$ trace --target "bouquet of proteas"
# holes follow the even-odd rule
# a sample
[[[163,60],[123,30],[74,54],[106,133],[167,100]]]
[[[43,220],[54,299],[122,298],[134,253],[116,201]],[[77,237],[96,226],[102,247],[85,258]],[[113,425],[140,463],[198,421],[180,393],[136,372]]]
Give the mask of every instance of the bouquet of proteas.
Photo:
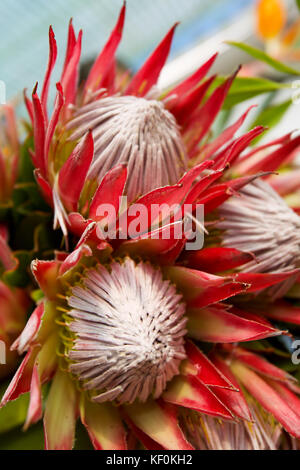
[[[261,78],[243,78],[234,73],[228,78],[208,75],[216,54],[181,83],[162,93],[156,84],[169,52],[174,32],[174,26],[135,75],[116,73],[115,53],[122,36],[125,12],[124,5],[114,29],[84,82],[78,81],[82,32],[76,35],[70,21],[65,60],[53,107],[48,104],[48,92],[58,50],[53,31],[49,30],[49,60],[43,84],[24,97],[29,117],[26,126],[28,137],[20,144],[13,112],[9,106],[1,126],[0,249],[1,274],[0,289],[0,338],[6,346],[7,365],[0,372],[13,376],[3,389],[0,416],[0,433],[24,423],[25,436],[43,419],[46,449],[73,449],[77,419],[80,435],[84,426],[95,449],[273,449],[297,447],[300,436],[300,406],[296,350],[292,358],[290,344],[300,322],[300,227],[300,171],[296,164],[300,141],[292,132],[268,143],[256,144],[266,127],[258,124],[245,133],[239,132],[251,108],[246,109],[237,120],[217,133],[216,118],[241,100],[287,86]],[[262,114],[271,120],[283,110],[277,105]],[[273,59],[272,67],[285,67]],[[271,63],[263,52],[259,58]]]

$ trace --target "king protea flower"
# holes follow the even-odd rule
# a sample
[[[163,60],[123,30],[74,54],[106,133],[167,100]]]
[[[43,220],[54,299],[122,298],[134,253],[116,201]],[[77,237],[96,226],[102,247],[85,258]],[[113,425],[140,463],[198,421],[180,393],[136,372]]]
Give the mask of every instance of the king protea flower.
[[[221,220],[217,225],[222,231],[221,239],[224,246],[253,254],[253,259],[241,267],[242,271],[253,272],[281,272],[300,268],[300,225],[299,208],[300,204],[299,195],[299,169],[295,161],[300,144],[299,137],[292,138],[289,134],[273,142],[256,148],[237,158],[233,163],[230,171],[232,175],[255,174],[260,171],[267,172],[279,171],[278,175],[266,174],[258,179],[254,178],[252,182],[239,189],[239,193],[228,200],[220,207],[218,213]],[[282,285],[280,289],[272,293],[276,298],[285,294],[294,283],[299,275],[295,271],[295,275]]]
[[[55,208],[55,222],[62,227],[65,236],[71,224],[67,215],[71,212],[80,212],[84,217],[89,217],[89,206],[101,181],[109,170],[121,164],[127,166],[129,175],[124,192],[130,202],[156,188],[177,183],[186,171],[190,160],[198,155],[198,146],[206,137],[223,103],[235,75],[235,73],[214,90],[208,99],[204,99],[215,77],[204,79],[216,58],[216,54],[184,81],[164,94],[157,90],[156,84],[169,52],[176,24],[168,33],[142,67],[131,80],[121,80],[115,76],[115,54],[122,35],[125,11],[124,5],[111,36],[93,65],[85,83],[78,87],[78,71],[81,48],[81,31],[76,39],[73,27],[70,22],[66,57],[60,81],[57,85],[57,95],[51,117],[47,114],[47,100],[51,74],[56,61],[57,47],[52,28],[49,32],[50,49],[49,62],[40,97],[35,86],[31,101],[25,96],[27,108],[32,121],[34,140],[33,161],[36,168],[36,178],[46,199]],[[91,130],[91,138],[86,137]]]
[[[13,346],[21,354],[26,351],[26,356],[2,399],[2,405],[29,391],[31,397],[25,427],[39,420],[43,413],[41,386],[48,381],[52,383],[46,400],[44,420],[47,449],[69,449],[73,447],[76,417],[80,416],[96,449],[125,449],[127,445],[127,430],[131,431],[146,448],[191,449],[177,418],[181,409],[192,409],[218,418],[252,420],[248,407],[239,390],[200,350],[194,342],[229,343],[259,339],[280,334],[270,323],[248,312],[244,316],[241,308],[236,314],[230,305],[222,303],[235,295],[251,292],[273,285],[287,278],[290,273],[245,275],[219,276],[177,265],[176,261],[184,246],[184,240],[177,240],[172,231],[168,240],[148,234],[113,245],[94,237],[93,227],[88,227],[72,254],[58,253],[55,261],[33,261],[32,271],[45,296],[31,316],[24,330]],[[122,191],[117,179],[112,188],[118,197],[118,191]],[[163,225],[156,230],[156,235],[162,233],[167,227]],[[204,196],[209,202],[211,198],[208,190]],[[205,175],[196,184],[204,185]],[[292,432],[298,436],[299,429],[295,428]]]

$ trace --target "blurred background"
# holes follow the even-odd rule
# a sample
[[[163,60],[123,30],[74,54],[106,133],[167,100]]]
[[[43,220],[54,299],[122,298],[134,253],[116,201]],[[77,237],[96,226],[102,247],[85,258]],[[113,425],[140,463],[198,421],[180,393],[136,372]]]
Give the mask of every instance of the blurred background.
[[[127,0],[127,11],[125,28],[122,42],[118,50],[118,58],[123,66],[135,72],[173,24],[179,21],[169,60],[161,75],[159,84],[162,88],[166,88],[194,70],[215,52],[220,52],[212,73],[226,74],[231,73],[240,63],[247,64],[252,60],[250,56],[226,44],[226,40],[243,42],[266,49],[273,46],[272,52],[278,52],[272,39],[268,40],[268,31],[263,35],[258,32],[257,0]],[[48,57],[48,27],[52,24],[58,43],[58,59],[53,76],[52,85],[59,78],[66,45],[68,23],[71,16],[76,30],[83,29],[82,63],[87,65],[98,54],[106,40],[115,22],[123,0],[1,0],[1,11],[0,24],[1,46],[0,79],[5,83],[7,99],[22,103],[22,89],[27,88],[30,94],[36,82],[42,83]],[[279,0],[284,8],[281,19],[274,7],[275,3],[271,0],[266,6],[274,16],[269,23],[278,23],[278,27],[293,22],[298,16],[296,0]],[[251,66],[244,68],[245,72],[254,75],[270,73]],[[24,115],[25,111],[22,105],[18,108],[20,114]],[[289,124],[283,120],[282,124],[283,128]],[[50,95],[54,96],[54,86]]]
[[[1,78],[6,84],[8,98],[13,97],[26,86],[30,91],[37,80],[42,80],[48,57],[48,40],[47,33],[50,23],[53,27],[58,44],[58,61],[56,69],[56,78],[58,78],[66,43],[68,21],[72,17],[76,30],[83,29],[82,61],[91,59],[99,53],[115,22],[123,0],[12,0],[1,0],[1,17],[0,21],[1,41]],[[180,21],[172,48],[171,60],[183,54],[227,28],[239,19],[240,25],[240,35],[244,37],[246,32],[240,16],[247,17],[247,26],[249,34],[253,26],[249,11],[255,2],[250,0],[128,0],[126,23],[123,39],[118,52],[118,57],[126,66],[134,71],[138,68],[153,48],[175,22]],[[214,44],[214,50],[220,48],[221,40]],[[165,84],[168,80],[168,74],[163,79]],[[199,52],[197,61],[203,60]]]

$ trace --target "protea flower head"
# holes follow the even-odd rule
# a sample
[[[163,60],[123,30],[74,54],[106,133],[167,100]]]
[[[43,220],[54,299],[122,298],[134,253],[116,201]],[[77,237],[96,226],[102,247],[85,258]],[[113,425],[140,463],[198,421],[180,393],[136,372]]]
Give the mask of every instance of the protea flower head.
[[[57,95],[52,114],[48,118],[47,101],[50,78],[56,59],[57,48],[52,28],[49,33],[50,49],[49,62],[40,98],[35,87],[31,100],[24,98],[32,121],[34,140],[33,162],[36,168],[36,178],[47,201],[55,207],[56,219],[66,234],[68,225],[68,213],[78,211],[87,218],[90,203],[101,181],[108,171],[121,164],[127,166],[129,176],[123,191],[130,203],[153,189],[177,183],[187,169],[189,160],[198,156],[198,145],[205,139],[224,101],[235,75],[231,76],[213,91],[209,98],[205,100],[206,93],[215,77],[205,78],[216,57],[216,54],[184,81],[164,94],[157,91],[156,84],[169,52],[176,24],[169,32],[142,67],[131,80],[120,80],[115,77],[115,52],[121,39],[125,12],[125,4],[111,36],[93,65],[86,81],[80,88],[77,83],[81,44],[81,31],[76,39],[73,27],[70,22],[66,58],[60,81],[57,85]]]
[[[289,274],[271,274],[243,275],[217,276],[175,264],[186,241],[177,239],[172,231],[169,238],[153,237],[148,234],[114,244],[96,239],[92,230],[88,228],[71,254],[58,253],[55,261],[33,261],[32,270],[45,296],[31,316],[27,325],[13,347],[21,353],[27,351],[25,358],[2,399],[3,404],[30,390],[31,397],[26,426],[40,419],[42,415],[41,383],[52,382],[46,402],[44,418],[47,448],[73,448],[75,421],[79,414],[96,449],[123,449],[127,447],[126,432],[132,432],[146,448],[192,449],[178,422],[180,409],[191,409],[220,418],[251,420],[248,408],[240,399],[239,389],[206,357],[196,345],[197,341],[231,343],[263,338],[280,334],[270,323],[241,310],[236,314],[230,305],[223,304],[229,297],[275,284],[286,278]],[[161,234],[168,226],[162,225],[155,232]],[[203,194],[208,202],[212,200],[208,190]],[[120,191],[117,180],[113,189]],[[204,175],[197,184],[207,181]]]
[[[16,179],[18,175],[18,170],[20,147],[16,121],[13,107],[8,104],[1,106],[2,111],[0,118],[1,122],[0,131],[0,206],[7,207],[11,199],[11,196]]]
[[[232,165],[231,172],[237,174],[254,174],[260,171],[279,171],[279,175],[266,174],[239,189],[238,194],[232,197],[219,207],[218,212],[220,220],[217,225],[222,232],[222,242],[224,246],[253,254],[253,259],[241,267],[242,271],[253,272],[282,272],[288,270],[298,269],[300,265],[299,249],[300,245],[299,192],[299,172],[295,160],[300,143],[299,137],[291,138],[290,134],[276,141],[275,150],[269,151],[269,146],[273,147],[274,143],[261,146],[236,160]],[[295,282],[297,278],[297,272],[294,276],[282,285],[280,289],[273,293],[275,297],[279,297],[286,293]]]
[[[300,218],[285,202],[270,185],[261,180],[257,180],[240,190],[240,197],[232,198],[221,207],[220,214],[224,220],[217,225],[225,231],[223,239],[225,245],[234,247],[240,250],[254,253],[256,258],[242,267],[245,271],[254,272],[277,272],[294,269],[300,267]]]

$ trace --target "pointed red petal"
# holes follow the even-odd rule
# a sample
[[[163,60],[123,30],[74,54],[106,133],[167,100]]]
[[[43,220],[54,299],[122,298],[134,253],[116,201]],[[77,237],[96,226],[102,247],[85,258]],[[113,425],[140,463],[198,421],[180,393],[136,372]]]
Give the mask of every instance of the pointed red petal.
[[[144,96],[157,81],[159,77],[161,71],[168,57],[173,37],[177,23],[170,29],[170,30],[165,37],[147,60],[142,67],[133,78],[127,88],[125,94],[131,95],[135,95]]]
[[[145,403],[140,403],[136,402],[128,406],[124,406],[124,410],[136,427],[142,430],[147,435],[156,442],[158,442],[165,450],[193,450],[193,448],[186,440],[178,424],[176,408],[163,402],[162,400],[157,401],[149,400]]]
[[[166,402],[192,409],[211,415],[224,418],[231,419],[232,415],[218,399],[214,393],[196,377],[191,375],[186,376],[177,376],[172,379],[162,397]]]
[[[35,365],[33,369],[30,390],[30,400],[26,420],[23,430],[27,430],[30,425],[35,423],[41,419],[43,411],[42,408],[42,402],[41,385],[37,365]]]
[[[39,186],[43,196],[45,200],[49,205],[51,207],[53,207],[53,202],[52,189],[48,182],[43,177],[39,169],[35,169],[34,171],[34,175]]]
[[[208,99],[204,105],[200,108],[194,116],[193,122],[191,124],[197,123],[197,127],[201,129],[194,138],[190,146],[189,150],[191,153],[206,134],[207,134],[217,115],[222,106],[233,81],[237,73],[236,71],[232,76],[228,78],[225,82],[216,89]]]
[[[69,62],[73,54],[76,42],[76,38],[73,26],[72,19],[72,17],[69,22],[68,33],[67,46],[65,59],[63,68],[62,77],[62,79],[65,73],[66,73],[66,69]]]
[[[262,134],[266,129],[262,126],[257,126],[245,134],[235,140],[226,148],[221,152],[214,158],[215,164],[214,168],[217,169],[223,168],[229,164],[233,164],[239,156],[249,145],[255,138]]]
[[[193,204],[204,192],[209,187],[218,179],[223,176],[223,170],[215,171],[212,170],[212,173],[208,175],[203,177],[201,180],[194,184],[194,185],[187,196],[186,201],[185,199],[185,204]]]
[[[174,207],[181,204],[188,191],[191,186],[193,181],[196,177],[192,170],[184,176],[184,180],[178,184],[155,189],[137,200],[134,206],[130,206],[128,210],[120,217],[118,226],[119,226],[120,231],[125,232],[127,226],[129,228],[136,218],[136,213],[132,214],[132,209],[136,209],[139,205],[143,206],[143,211],[140,216],[146,215],[141,222],[142,229],[141,232],[145,232],[147,230],[151,230],[151,225],[154,229],[160,219],[169,223],[171,222],[171,214],[174,210]],[[179,216],[181,211],[177,210]]]
[[[256,154],[259,154],[263,150],[275,147],[279,148],[278,146],[284,145],[285,144],[291,141],[292,136],[293,132],[289,132],[289,133],[282,136],[272,141],[265,144],[259,146],[255,146],[254,148],[250,150],[239,158],[239,163],[249,160],[250,157]]]
[[[290,156],[300,145],[300,136],[295,138],[284,144],[278,149],[257,160],[257,157],[254,161],[251,159],[243,161],[237,168],[238,173],[242,174],[247,173],[255,173],[258,171],[274,171],[278,169],[278,167],[288,160]]]
[[[241,348],[235,348],[233,351],[233,355],[241,362],[257,372],[268,377],[272,379],[281,381],[285,382],[289,380],[295,380],[294,377],[289,374],[283,370],[275,366],[262,357],[256,354]]]
[[[36,92],[36,86],[32,94],[33,110],[33,122],[34,144],[35,161],[34,163],[40,170],[43,177],[46,177],[47,172],[45,158],[44,150],[45,142],[45,130],[46,124],[44,114],[40,100]]]
[[[169,256],[171,253],[171,257],[177,252],[178,244],[181,245],[182,241],[186,241],[184,235],[182,235],[182,224],[179,220],[179,222],[168,224],[160,228],[139,236],[132,234],[132,239],[124,242],[118,248],[116,254],[118,256],[126,254],[131,254],[134,256],[140,255],[144,257],[149,255],[155,263],[155,260],[161,264],[169,264]],[[122,236],[127,233],[128,232],[123,232]]]
[[[124,420],[125,419],[128,425],[133,432],[134,434],[147,450],[165,450],[165,448],[152,439],[140,429],[132,422],[128,416],[125,416]]]
[[[77,212],[73,212],[69,214],[68,218],[69,223],[69,227],[72,233],[76,235],[80,238],[88,226],[92,223],[92,219],[85,219],[82,215]]]
[[[269,318],[276,320],[290,323],[300,325],[300,307],[294,306],[283,300],[279,300],[271,304],[267,304],[265,308],[260,312]]]
[[[212,142],[206,145],[201,151],[202,154],[205,155],[205,158],[208,159],[218,150],[224,145],[228,143],[234,136],[237,131],[243,124],[248,114],[256,105],[251,105],[246,111],[236,122],[227,128]]]
[[[92,160],[93,159],[94,147],[92,133],[90,130],[86,135],[76,146],[67,160],[64,164],[59,173],[58,183],[60,195],[65,206],[69,211],[76,211],[78,204],[81,191],[85,182],[86,176]]]
[[[40,303],[35,309],[29,318],[26,325],[21,334],[13,344],[11,349],[17,349],[20,355],[24,353],[24,352],[28,350],[32,342],[36,337],[39,330],[44,312],[44,303]]]
[[[86,399],[82,395],[80,406],[80,415],[82,423],[86,428],[93,445],[96,450],[127,450],[126,441],[126,434],[118,409],[110,403],[102,403],[104,404],[93,403]]]
[[[246,283],[251,285],[247,292],[255,292],[266,288],[279,283],[288,279],[293,276],[299,272],[299,270],[288,271],[290,272],[278,273],[239,273],[234,275],[235,280],[239,282]]]
[[[193,119],[192,114],[198,107],[201,103],[207,92],[211,84],[214,80],[216,76],[212,76],[203,83],[189,93],[184,96],[179,98],[176,103],[171,109],[172,114],[175,116],[177,122],[181,125],[185,125],[189,123],[190,119]]]
[[[191,268],[212,273],[221,272],[233,269],[246,263],[253,259],[253,255],[249,253],[239,251],[233,248],[219,247],[208,247],[200,250],[185,254],[184,257],[183,264]]]
[[[91,256],[92,252],[91,248],[87,245],[82,244],[76,249],[71,253],[70,253],[60,266],[59,275],[63,275],[64,274],[78,264],[78,263],[83,256]]]
[[[56,261],[52,261],[34,260],[31,265],[31,269],[34,276],[37,282],[44,293],[50,300],[56,298],[57,292],[57,284],[56,282],[58,273],[59,265]]]
[[[212,167],[214,163],[214,162],[210,160],[211,161],[204,161],[199,164],[195,166],[185,173],[179,181],[179,184],[184,184],[187,190],[193,182],[200,176],[203,171],[208,169]]]
[[[57,93],[56,98],[55,100],[53,112],[48,126],[47,129],[45,139],[45,156],[47,162],[48,160],[48,155],[50,146],[55,129],[57,124],[64,101],[63,91],[62,87],[60,83],[56,83]]]
[[[252,320],[266,326],[271,329],[273,329],[274,333],[277,331],[277,334],[283,334],[280,330],[276,330],[271,323],[264,317],[260,314],[259,309],[256,304],[255,314],[252,310],[250,313],[247,309],[247,312],[244,308],[242,309],[235,307],[231,307],[230,310],[232,313],[246,319],[251,320]]]
[[[120,12],[120,14],[116,24],[108,40],[103,49],[96,60],[90,72],[85,85],[85,93],[90,90],[90,91],[94,91],[100,88],[107,75],[111,69],[111,66],[114,60],[115,54],[120,41],[121,41],[123,28],[124,24],[125,14],[126,7],[125,2]]]
[[[185,344],[185,348],[187,356],[189,360],[196,368],[198,372],[196,377],[202,381],[205,385],[213,387],[219,387],[232,389],[233,385],[218,369],[208,358],[205,354],[196,347],[194,343],[189,340],[187,340]]]
[[[204,272],[183,267],[175,266],[172,266],[164,268],[164,273],[179,289],[184,295],[187,300],[192,300],[196,298],[200,295],[204,293],[206,289],[211,288],[216,288],[222,286],[228,278],[217,276]]]
[[[5,405],[8,402],[16,399],[22,394],[29,392],[31,384],[32,374],[35,360],[38,352],[37,348],[29,350],[15,374],[2,398],[1,403],[1,407]]]
[[[50,25],[49,32],[49,59],[46,73],[41,94],[41,102],[45,119],[47,122],[47,106],[48,94],[50,82],[51,75],[56,61],[57,55],[57,46],[54,33],[51,26]]]
[[[47,450],[70,450],[73,448],[75,433],[75,428],[77,409],[77,395],[74,383],[71,380],[66,372],[59,369],[58,370],[53,380],[46,404],[44,420],[45,442],[45,446]]]
[[[246,293],[250,285],[243,283],[232,282],[228,282],[223,285],[216,287],[211,287],[206,289],[200,294],[195,298],[190,301],[187,305],[192,308],[196,307],[197,308],[205,307],[214,303],[222,301],[239,294]]]
[[[244,420],[251,421],[252,417],[247,403],[245,398],[235,377],[225,362],[221,357],[216,354],[210,356],[212,360],[215,365],[233,385],[235,387],[235,391],[222,388],[218,388],[214,389],[216,394],[228,409],[232,411],[234,415]]]
[[[197,309],[191,309],[187,310],[188,322],[187,326],[190,336],[201,341],[205,341],[217,343],[220,342],[227,343],[243,341],[249,341],[264,338],[278,334],[276,330],[267,327],[263,324],[237,316],[224,309],[218,308],[212,306],[207,308]]]
[[[287,388],[287,386],[281,383],[277,382],[273,380],[269,380],[268,382],[277,392],[279,394],[298,416],[300,420],[300,401],[298,397]]]
[[[115,215],[117,218],[119,210],[120,198],[122,196],[127,177],[127,169],[125,165],[120,164],[110,170],[103,178],[99,185],[91,203],[89,211],[89,216],[92,220],[99,221],[103,219],[106,216],[97,214],[97,209],[100,204],[108,204],[113,206],[115,210]],[[107,220],[108,223],[111,222]]]
[[[296,437],[300,438],[300,421],[299,417],[295,412],[279,394],[265,381],[261,377],[238,361],[234,361],[231,365],[232,370],[248,391],[261,405],[277,419],[290,434]]]
[[[81,53],[82,34],[82,30],[80,30],[77,40],[73,49],[72,55],[69,59],[63,74],[61,78],[61,82],[64,94],[65,100],[65,112],[67,112],[67,105],[75,103],[78,83],[79,68],[79,64]]]
[[[170,90],[166,96],[170,96],[175,94],[179,96],[183,96],[197,85],[206,75],[213,64],[218,54],[217,52],[206,62],[197,69],[194,73],[181,83]]]

